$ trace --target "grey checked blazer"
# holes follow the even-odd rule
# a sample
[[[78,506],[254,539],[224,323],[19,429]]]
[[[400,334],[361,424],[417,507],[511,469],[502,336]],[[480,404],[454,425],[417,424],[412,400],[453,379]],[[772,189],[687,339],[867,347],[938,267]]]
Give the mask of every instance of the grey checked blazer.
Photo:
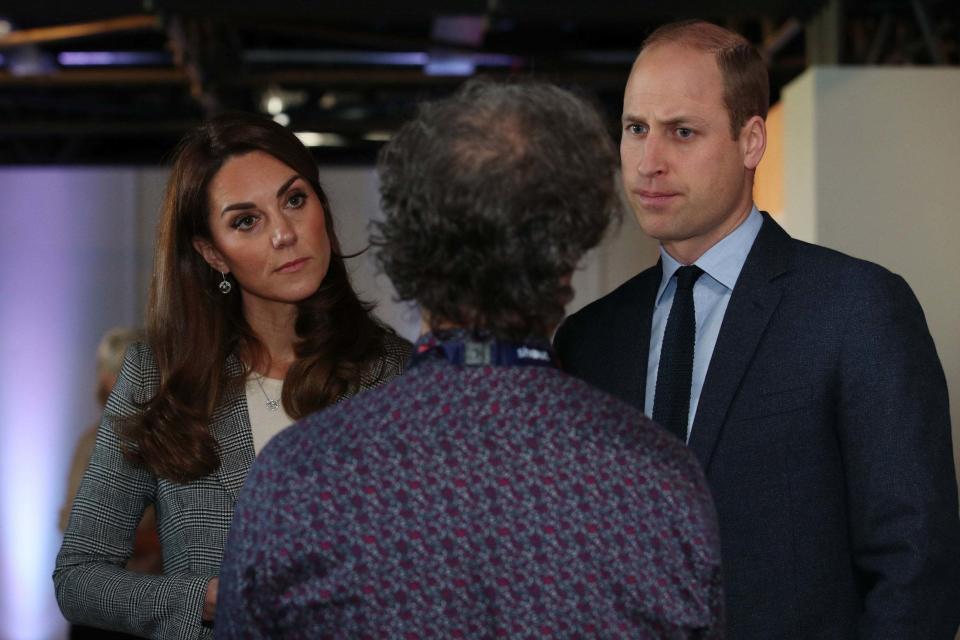
[[[118,420],[132,416],[156,393],[160,375],[150,348],[142,343],[129,348],[117,383],[108,401],[90,464],[80,484],[53,575],[58,603],[65,617],[72,622],[156,638],[198,639],[212,637],[212,627],[200,623],[207,582],[218,574],[235,502],[255,455],[246,401],[242,385],[215,409],[209,429],[220,447],[221,466],[215,473],[184,485],[160,478],[123,458],[116,430]],[[123,568],[132,551],[137,524],[147,504],[155,504],[165,572],[160,576],[137,574]],[[362,391],[400,374],[412,349],[409,343],[391,334],[387,337],[386,356],[373,366],[360,383]],[[226,366],[230,376],[242,374],[241,361],[231,356]]]

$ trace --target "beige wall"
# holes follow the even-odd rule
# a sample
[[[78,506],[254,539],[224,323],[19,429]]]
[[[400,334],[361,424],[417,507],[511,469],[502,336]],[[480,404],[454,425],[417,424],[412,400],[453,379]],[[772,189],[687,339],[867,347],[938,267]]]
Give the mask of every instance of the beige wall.
[[[756,172],[754,190],[754,199],[758,208],[769,213],[776,219],[782,223],[784,204],[783,133],[784,123],[782,102],[771,106],[766,119],[767,142],[765,152]]]
[[[871,68],[813,67],[784,90],[784,224],[793,235],[878,263],[905,277],[922,304],[947,377],[951,400],[955,459],[960,460],[960,287],[960,153],[960,132],[957,105],[960,101],[960,68]]]

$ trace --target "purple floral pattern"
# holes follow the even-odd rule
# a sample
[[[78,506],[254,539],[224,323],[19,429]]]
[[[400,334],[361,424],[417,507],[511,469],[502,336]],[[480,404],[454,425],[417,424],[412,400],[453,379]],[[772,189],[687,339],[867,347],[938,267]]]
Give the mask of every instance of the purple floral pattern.
[[[707,487],[694,457],[682,444],[627,405],[555,369],[539,367],[461,367],[430,359],[394,381],[309,417],[278,435],[257,459],[239,500],[223,563],[216,628],[217,638],[523,638],[556,637],[713,638],[722,636],[722,600],[715,516]]]

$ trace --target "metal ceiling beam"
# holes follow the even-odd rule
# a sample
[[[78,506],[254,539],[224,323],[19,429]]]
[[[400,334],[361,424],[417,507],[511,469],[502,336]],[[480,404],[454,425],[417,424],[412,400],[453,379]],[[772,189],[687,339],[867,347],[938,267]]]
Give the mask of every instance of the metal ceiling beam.
[[[336,69],[332,70],[281,70],[259,73],[248,73],[225,79],[222,84],[234,87],[267,86],[274,84],[289,86],[345,86],[374,88],[378,86],[452,86],[465,81],[463,76],[426,75],[421,69]],[[98,68],[61,70],[46,75],[22,76],[0,71],[0,86],[101,86],[122,85],[126,86],[175,85],[190,85],[190,78],[185,70],[177,69]],[[575,71],[565,70],[538,73],[538,77],[556,82],[597,87],[622,88],[626,81],[629,65],[622,69],[586,70]],[[483,72],[487,77],[505,77],[513,74],[505,71]]]
[[[47,74],[33,75],[18,75],[0,70],[0,86],[11,87],[21,86],[28,87],[87,86],[100,86],[123,85],[129,86],[172,85],[187,85],[189,80],[185,72],[179,69],[106,68],[95,68],[91,69],[80,69],[58,70]]]
[[[256,22],[241,20],[234,20],[234,25],[240,30],[253,29],[261,32],[285,34],[315,38],[323,40],[328,48],[331,43],[338,43],[354,47],[369,48],[376,50],[424,50],[433,46],[442,45],[453,50],[468,52],[478,51],[476,47],[467,46],[462,43],[456,43],[435,40],[427,37],[421,38],[386,35],[364,31],[357,31],[306,23],[264,21]]]
[[[948,63],[945,55],[942,53],[940,45],[931,28],[930,22],[925,4],[919,0],[912,0],[912,4],[917,22],[931,58],[934,64],[945,65]]]
[[[765,60],[769,61],[798,35],[803,31],[803,25],[797,18],[790,18],[773,31],[764,37],[763,43],[760,47],[761,53]]]
[[[146,30],[158,30],[162,29],[160,17],[153,15],[133,15],[128,16],[75,24],[19,30],[13,31],[4,36],[0,36],[0,49],[10,48],[33,44],[39,44],[64,41],[119,32]]]
[[[177,120],[160,121],[156,120],[123,122],[114,120],[109,122],[68,122],[52,120],[46,120],[34,122],[0,123],[0,137],[35,138],[48,138],[54,136],[67,136],[90,135],[110,137],[134,137],[151,134],[164,134],[179,135],[200,124],[200,120],[183,119]]]
[[[835,65],[840,63],[843,49],[843,21],[844,17],[843,0],[829,0],[822,10],[809,21],[806,26],[806,42],[807,62],[811,65]]]
[[[231,101],[223,92],[232,75],[242,75],[242,61],[240,41],[232,25],[226,21],[177,15],[168,20],[168,44],[174,55],[175,64],[189,77],[191,96],[197,101],[207,116],[211,116],[231,107]]]
[[[873,65],[878,63],[884,46],[890,34],[893,24],[893,17],[891,13],[887,12],[882,15],[878,28],[877,27],[864,60],[864,64]]]

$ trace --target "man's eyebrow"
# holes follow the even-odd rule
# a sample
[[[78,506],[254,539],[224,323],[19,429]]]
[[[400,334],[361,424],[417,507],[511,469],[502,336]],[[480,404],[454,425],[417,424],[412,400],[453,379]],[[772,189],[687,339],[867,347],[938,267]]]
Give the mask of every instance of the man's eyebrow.
[[[681,114],[661,121],[659,123],[668,126],[686,125],[691,124],[702,125],[705,121],[701,118],[695,116],[685,115]]]
[[[694,125],[703,126],[706,122],[703,118],[691,115],[680,114],[664,119],[655,119],[654,122],[659,125],[665,126]],[[648,118],[628,113],[624,113],[621,120],[625,123],[630,122],[649,122]]]
[[[232,210],[243,209],[247,209],[255,207],[255,204],[251,202],[239,202],[241,203],[230,204],[223,207],[220,214],[221,216],[227,212]],[[276,197],[280,197],[300,176],[296,174],[286,180],[276,193]]]

